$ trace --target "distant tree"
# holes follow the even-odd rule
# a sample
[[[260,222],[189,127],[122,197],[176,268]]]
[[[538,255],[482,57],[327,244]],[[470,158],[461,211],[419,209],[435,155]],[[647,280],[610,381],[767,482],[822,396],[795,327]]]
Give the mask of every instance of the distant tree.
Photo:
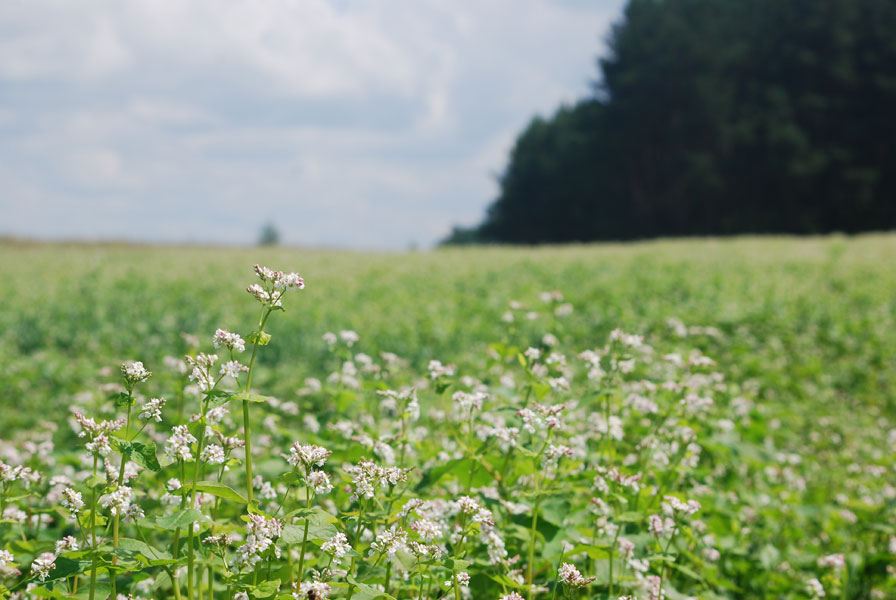
[[[274,246],[280,244],[280,233],[273,223],[269,222],[262,226],[258,239],[258,245],[263,246]]]
[[[896,35],[896,1],[869,0],[630,0],[621,21],[609,32],[609,54],[598,62],[601,76],[592,97],[531,122],[517,139],[500,182],[500,192],[480,226],[453,234],[449,240],[533,243],[660,236],[752,232],[849,232],[896,227]]]

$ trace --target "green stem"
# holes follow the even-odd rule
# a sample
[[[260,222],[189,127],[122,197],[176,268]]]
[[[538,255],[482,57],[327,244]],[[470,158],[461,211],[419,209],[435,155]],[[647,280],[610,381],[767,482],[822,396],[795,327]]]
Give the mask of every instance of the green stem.
[[[530,533],[530,539],[528,559],[527,572],[528,599],[531,600],[532,596],[533,567],[535,552],[535,543],[538,514],[541,498],[539,495],[535,501],[533,509],[533,514]]]
[[[306,514],[306,516],[299,564],[298,575],[298,580],[300,584],[303,580],[303,571],[307,541],[309,529],[310,520]],[[306,470],[306,509],[310,509],[310,489],[307,484],[307,468]]]
[[[89,600],[94,600],[95,596],[96,581],[97,575],[97,549],[95,524],[96,502],[96,488],[92,485],[91,498],[91,520],[90,524],[91,530],[91,537],[92,541],[91,546],[92,561],[90,581]],[[97,464],[97,456],[94,454],[93,465],[93,475],[96,476]]]
[[[609,549],[609,594],[611,598],[613,595],[614,584],[613,569],[613,556],[615,549],[622,527],[621,525],[617,525],[617,529],[612,543]]]
[[[244,427],[247,494],[248,503],[251,505],[253,501],[253,487],[250,428],[249,413],[249,404],[248,400],[243,400],[243,415]],[[250,360],[249,369],[247,376],[247,382],[245,390],[247,394],[251,392],[252,379],[254,372],[254,367],[257,351],[259,345],[258,340],[262,334],[265,322],[271,313],[271,309],[267,309],[260,320]]]

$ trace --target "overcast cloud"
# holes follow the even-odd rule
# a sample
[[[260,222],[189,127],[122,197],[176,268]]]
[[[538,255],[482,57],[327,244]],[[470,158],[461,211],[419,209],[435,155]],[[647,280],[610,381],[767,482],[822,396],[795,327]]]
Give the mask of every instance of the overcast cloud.
[[[594,57],[603,50],[606,31],[620,13],[624,0],[126,0],[4,0],[0,15],[0,234],[47,238],[107,238],[170,242],[252,243],[264,221],[274,221],[285,243],[373,248],[401,248],[413,243],[428,246],[448,233],[452,225],[477,223],[498,190],[493,176],[504,168],[512,140],[535,113],[550,114],[559,103],[583,97],[596,76]]]

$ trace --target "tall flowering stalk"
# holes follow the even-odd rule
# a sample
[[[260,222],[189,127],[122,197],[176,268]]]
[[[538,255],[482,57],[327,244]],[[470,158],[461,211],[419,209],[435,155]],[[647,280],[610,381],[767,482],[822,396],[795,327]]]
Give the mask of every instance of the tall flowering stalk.
[[[251,446],[251,435],[249,411],[249,396],[251,392],[252,380],[257,352],[259,346],[268,344],[271,338],[270,334],[264,332],[264,327],[271,313],[277,310],[283,310],[282,303],[282,297],[288,291],[294,289],[304,289],[304,279],[296,273],[285,273],[281,271],[274,271],[266,267],[261,267],[256,263],[254,269],[261,282],[250,285],[247,290],[262,306],[257,330],[251,333],[247,339],[253,346],[242,403],[245,445],[245,462],[247,497],[250,505],[253,501],[253,484]]]

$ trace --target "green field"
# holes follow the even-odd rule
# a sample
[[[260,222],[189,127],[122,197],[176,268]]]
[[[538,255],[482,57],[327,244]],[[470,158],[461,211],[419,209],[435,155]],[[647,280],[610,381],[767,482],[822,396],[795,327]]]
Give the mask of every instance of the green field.
[[[316,501],[315,518],[296,512],[287,523],[313,525],[304,570],[290,556],[303,539],[279,538],[283,558],[269,557],[254,571],[217,568],[211,590],[202,578],[172,587],[167,564],[121,558],[116,591],[166,599],[175,592],[228,599],[240,589],[256,599],[288,594],[288,583],[328,566],[321,542],[335,532],[345,532],[355,551],[347,574],[325,573],[333,597],[368,600],[387,593],[397,599],[467,594],[461,585],[442,585],[454,572],[469,571],[472,598],[499,598],[515,591],[536,598],[651,597],[647,577],[659,577],[666,598],[810,598],[808,580],[817,579],[829,598],[896,598],[896,235],[849,238],[755,238],[539,248],[465,248],[413,253],[360,253],[318,250],[0,243],[0,275],[5,293],[0,319],[0,461],[39,468],[44,477],[25,491],[18,481],[0,489],[6,505],[55,516],[46,526],[6,517],[0,525],[0,542],[13,553],[22,577],[8,574],[0,582],[20,593],[29,582],[30,560],[85,523],[67,518],[48,479],[65,471],[88,499],[83,444],[69,425],[72,407],[98,419],[125,414],[111,401],[121,392],[119,364],[139,359],[155,374],[135,394],[168,398],[164,422],[148,425],[142,436],[158,445],[162,472],[143,471],[134,486],[150,526],[122,524],[124,535],[168,552],[174,566],[187,563],[186,552],[156,520],[175,511],[162,500],[163,484],[179,467],[161,452],[172,426],[201,408],[170,359],[194,352],[189,335],[212,353],[211,335],[220,327],[247,337],[259,321],[259,306],[244,289],[256,281],[253,263],[302,274],[307,288],[288,294],[265,328],[271,344],[259,348],[252,389],[272,398],[251,406],[257,470],[281,495],[257,504],[258,511],[280,512],[284,489],[295,489],[282,456],[296,439],[332,449],[327,468],[336,490]],[[466,493],[490,509],[509,558],[495,559],[481,523],[463,539],[438,538],[445,556],[437,561],[412,560],[407,548],[380,560],[364,529],[374,538],[394,525],[411,529],[399,510],[410,498],[454,500]],[[368,439],[391,445],[397,465],[410,468],[407,487],[395,485],[367,504],[352,499],[349,464],[366,457],[390,462]],[[525,429],[516,412],[537,402],[545,406],[565,403],[562,429],[520,433],[517,447],[508,451],[481,429],[507,425]],[[40,587],[45,597],[85,597],[93,555],[83,549],[59,557],[80,566]],[[676,535],[656,538],[648,532],[648,516],[659,513],[663,494],[700,501],[694,517],[675,516]],[[401,402],[391,407],[375,390],[398,389],[416,385],[422,417],[412,424]],[[245,504],[223,501],[214,531],[244,531]],[[454,392],[487,392],[483,408],[458,417]],[[567,561],[595,580],[582,587],[557,582],[557,568]],[[239,453],[220,480],[244,496],[247,490]],[[607,341],[616,328],[643,337],[650,350]],[[556,468],[542,465],[545,449],[556,443],[572,449]],[[361,339],[351,347],[324,342],[324,333],[354,330]],[[238,398],[220,427],[229,436],[243,425]],[[585,350],[599,350],[603,379],[588,379]],[[456,366],[456,374],[433,379],[426,368],[432,359]],[[195,560],[199,574],[215,562],[207,544],[197,544]],[[96,598],[109,591],[109,570],[100,559]],[[643,477],[637,486],[618,482],[602,468]],[[606,432],[607,415],[620,418],[622,440]],[[681,404],[689,393],[714,401],[705,407]],[[473,528],[455,507],[450,524]],[[688,365],[694,351],[716,363]],[[356,425],[351,437],[334,424],[346,420]],[[529,346],[543,351],[538,359],[521,355]],[[550,352],[562,354],[566,364],[545,361]],[[391,368],[382,351],[402,359]],[[38,448],[46,438],[56,443],[52,451]],[[294,491],[280,516],[300,499]],[[619,538],[634,544],[627,558]],[[632,371],[618,366],[633,358]]]

